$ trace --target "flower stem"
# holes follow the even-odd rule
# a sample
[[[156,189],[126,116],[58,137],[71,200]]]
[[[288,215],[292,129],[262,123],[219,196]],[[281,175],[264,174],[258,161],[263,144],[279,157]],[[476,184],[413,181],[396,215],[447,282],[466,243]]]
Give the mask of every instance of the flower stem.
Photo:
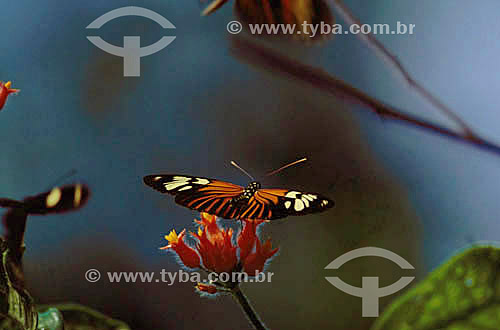
[[[260,319],[260,318],[251,305],[247,297],[243,293],[240,289],[238,285],[231,290],[232,296],[239,304],[242,308],[250,322],[251,322],[255,329],[260,330],[268,330],[264,324]]]

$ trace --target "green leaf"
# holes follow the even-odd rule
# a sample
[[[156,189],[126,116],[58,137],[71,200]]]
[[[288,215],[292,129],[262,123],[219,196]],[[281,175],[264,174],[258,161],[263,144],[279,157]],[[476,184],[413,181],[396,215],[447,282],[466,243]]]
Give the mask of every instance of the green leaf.
[[[11,317],[2,315],[1,317],[0,315],[0,330],[24,330],[24,328],[21,323],[18,322],[18,321]]]
[[[35,310],[31,296],[21,287],[16,283],[20,283],[18,276],[21,272],[17,265],[13,263],[10,257],[6,242],[0,238],[0,247],[2,262],[0,266],[0,321],[1,319],[0,329],[4,329],[5,326],[9,326],[13,329],[34,330],[37,323],[37,314]]]
[[[453,257],[435,270],[425,279],[389,306],[375,323],[371,330],[485,330],[500,329],[500,277],[498,276],[500,268],[500,249],[492,246],[476,246]]]
[[[63,316],[59,310],[51,307],[46,310],[46,311],[38,313],[38,323],[37,330],[63,330],[64,328]]]
[[[0,330],[127,330],[131,329],[121,321],[115,320],[100,313],[84,306],[73,304],[63,304],[55,306],[39,306],[35,308],[34,301],[25,288],[24,274],[22,267],[22,257],[24,250],[23,238],[27,214],[22,210],[14,209],[8,212],[8,221],[4,218],[4,225],[8,224],[7,229],[7,241],[0,236],[0,255],[1,259],[0,270]]]
[[[48,305],[39,305],[37,308],[39,312],[39,316],[43,314],[52,318],[54,317],[46,313],[56,310],[61,312],[64,320],[64,330],[130,330],[129,326],[121,321],[109,317],[88,307],[82,305],[70,303],[64,303],[66,304]],[[46,328],[52,330],[60,329],[58,328]],[[57,325],[59,323],[54,322],[53,325]]]

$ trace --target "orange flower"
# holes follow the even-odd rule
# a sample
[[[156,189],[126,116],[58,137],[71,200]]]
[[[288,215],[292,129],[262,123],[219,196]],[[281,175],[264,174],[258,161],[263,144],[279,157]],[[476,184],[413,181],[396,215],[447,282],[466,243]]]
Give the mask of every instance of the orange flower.
[[[175,231],[176,230],[172,230],[169,235],[165,235],[165,239],[170,243],[166,246],[159,249],[170,249],[174,250],[181,260],[184,265],[190,268],[200,268],[200,258],[196,251],[185,243],[184,239],[185,237],[185,230],[183,230],[178,236]]]
[[[17,89],[11,89],[11,81],[4,83],[0,81],[0,110],[3,108],[9,95],[15,93],[17,93],[21,90]]]
[[[200,220],[194,220],[199,226],[197,233],[189,233],[194,237],[197,242],[194,248],[186,244],[184,240],[185,236],[185,231],[184,229],[178,237],[174,231],[164,237],[169,241],[169,245],[160,249],[172,249],[178,254],[184,265],[192,268],[203,267],[209,272],[222,273],[226,273],[241,272],[242,268],[250,276],[255,276],[257,271],[262,272],[265,265],[269,258],[277,253],[278,248],[272,249],[270,239],[263,244],[257,234],[257,227],[264,222],[260,220],[254,221],[242,221],[243,227],[237,236],[232,229],[226,229],[219,225],[215,216],[202,212]],[[210,285],[198,284],[197,289],[204,292],[212,293],[214,285]]]
[[[270,240],[262,243],[257,233],[257,227],[265,221],[242,221],[242,227],[237,236],[232,229],[226,229],[219,225],[215,216],[202,212],[200,220],[194,220],[199,226],[196,233],[190,233],[197,242],[194,249],[185,243],[185,229],[177,236],[174,230],[165,237],[170,243],[161,249],[171,249],[175,251],[185,265],[193,268],[199,267],[209,272],[219,274],[219,278],[209,278],[211,282],[206,284],[198,282],[195,288],[200,294],[216,295],[220,293],[232,294],[235,299],[243,308],[247,316],[256,329],[265,329],[265,327],[240,289],[239,285],[242,280],[241,274],[242,270],[249,276],[243,276],[243,280],[250,276],[258,276],[257,271],[262,272],[267,260],[277,253],[278,248],[272,249]],[[231,276],[224,280],[221,275],[235,274],[239,277]]]

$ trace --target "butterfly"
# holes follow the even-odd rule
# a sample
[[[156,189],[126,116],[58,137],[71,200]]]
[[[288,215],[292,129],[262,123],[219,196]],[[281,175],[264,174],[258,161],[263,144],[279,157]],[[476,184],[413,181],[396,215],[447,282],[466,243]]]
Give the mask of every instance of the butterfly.
[[[176,203],[194,210],[211,214],[226,219],[275,220],[289,216],[302,215],[324,211],[334,206],[334,202],[326,197],[313,193],[306,193],[295,190],[281,189],[262,189],[260,183],[254,180],[253,177],[235,163],[231,163],[246,174],[254,181],[250,182],[246,188],[238,185],[223,181],[202,177],[174,174],[162,174],[145,176],[143,180],[145,184],[163,193],[174,195]],[[303,158],[268,174],[272,175],[288,167],[307,160]]]
[[[318,32],[321,23],[327,24],[331,27],[335,21],[330,9],[324,0],[236,0],[234,7],[235,12],[239,19],[247,24],[268,24],[279,25],[286,24],[290,27],[294,27],[293,34],[301,40],[317,40],[327,36]],[[201,14],[208,15],[214,12],[226,3],[229,0],[213,0],[205,9]],[[305,23],[315,25],[312,31],[310,25],[302,25]],[[269,33],[264,28],[263,34]],[[280,29],[277,33],[284,33]]]
[[[33,196],[27,197],[21,201],[11,200],[13,199],[0,198],[0,207],[4,207],[8,208],[21,210],[28,215],[42,215],[72,211],[81,208],[87,201],[90,194],[88,187],[82,184],[74,184],[54,188],[49,191]]]
[[[77,210],[86,204],[90,194],[89,189],[86,185],[80,184],[74,184],[54,188],[49,191],[36,195],[28,197],[20,201],[4,198],[0,198],[0,206],[9,209],[3,216],[3,224],[5,228],[5,236],[13,255],[14,260],[20,261],[23,251],[23,244],[25,228],[28,215],[42,215],[62,213]]]

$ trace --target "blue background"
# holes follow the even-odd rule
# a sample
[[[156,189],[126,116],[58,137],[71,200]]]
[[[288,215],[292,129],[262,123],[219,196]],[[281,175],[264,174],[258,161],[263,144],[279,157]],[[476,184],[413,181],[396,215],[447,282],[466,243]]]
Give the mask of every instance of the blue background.
[[[92,196],[87,206],[80,211],[55,217],[31,218],[26,235],[28,250],[26,257],[27,268],[48,275],[50,266],[62,254],[79,257],[68,250],[76,241],[85,249],[94,247],[107,254],[106,242],[130,254],[147,269],[161,265],[176,269],[174,259],[159,253],[158,247],[164,245],[163,235],[172,229],[193,228],[189,223],[196,215],[144,186],[142,176],[157,172],[176,172],[218,178],[245,185],[246,178],[229,165],[229,161],[251,158],[256,162],[249,170],[258,175],[309,152],[272,158],[259,156],[259,147],[255,147],[256,157],[225,148],[231,134],[223,132],[225,117],[211,100],[231,96],[236,90],[243,95],[264,77],[260,72],[231,56],[226,25],[233,17],[232,4],[227,4],[213,16],[201,18],[198,1],[71,1],[23,1],[2,3],[2,30],[0,34],[0,80],[13,80],[13,87],[22,89],[19,95],[10,97],[0,116],[0,196],[18,199],[45,191],[70,169],[78,169],[76,176],[63,182],[83,181],[91,187]],[[358,107],[348,112],[355,120],[362,142],[376,161],[405,192],[411,209],[419,220],[418,249],[420,272],[424,274],[466,245],[476,240],[495,240],[499,235],[500,157],[406,126],[382,121]],[[411,74],[437,95],[482,136],[500,142],[498,105],[500,101],[498,67],[500,26],[497,19],[500,6],[497,1],[484,1],[480,4],[449,0],[431,1],[352,0],[346,2],[363,23],[416,24],[415,35],[381,35],[376,37],[400,58]],[[453,128],[453,124],[423,101],[399,79],[354,35],[337,37],[323,45],[294,51],[294,55],[341,78],[372,96],[411,113]],[[177,28],[165,34],[176,36],[176,40],[161,52],[141,59],[142,73],[140,78],[122,78],[122,59],[102,52],[86,40],[86,26],[105,12],[126,5],[137,5],[156,11],[170,20]],[[122,35],[140,35],[142,45],[152,44],[165,32],[155,23],[139,17],[127,17],[107,23],[98,33],[106,41],[120,46]],[[278,140],[287,128],[265,118],[275,105],[272,98],[256,99],[251,89],[246,104],[227,103],[233,114],[242,111],[242,127],[248,118],[262,121],[262,127],[276,127],[276,135],[268,141]],[[293,169],[287,180],[273,179],[276,186],[293,182],[293,172],[305,176],[315,165],[314,161],[303,168]],[[73,276],[82,282],[82,272]],[[305,180],[296,184],[308,186]]]

